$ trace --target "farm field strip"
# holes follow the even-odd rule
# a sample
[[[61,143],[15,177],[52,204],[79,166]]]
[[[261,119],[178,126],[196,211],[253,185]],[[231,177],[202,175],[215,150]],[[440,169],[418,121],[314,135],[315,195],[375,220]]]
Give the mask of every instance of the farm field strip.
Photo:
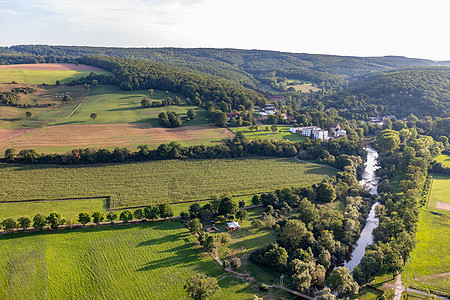
[[[137,146],[145,144],[152,148],[156,148],[161,144],[176,141],[185,146],[200,145],[213,145],[224,141],[233,136],[227,129],[211,126],[195,126],[172,128],[152,128],[148,123],[136,123],[132,124],[103,124],[81,125],[66,125],[50,126],[25,134],[14,137],[15,132],[10,130],[0,130],[0,139],[2,132],[5,137],[11,137],[0,146],[0,152],[9,148],[13,148],[19,151],[23,149],[34,149],[41,153],[65,153],[74,149],[95,147],[96,148],[106,148],[111,149],[125,147],[131,150],[136,150]]]
[[[328,176],[334,175],[335,171],[329,168],[305,163],[301,163],[292,158],[248,158],[244,159],[184,160],[153,161],[138,163],[129,163],[105,165],[79,166],[31,165],[0,165],[0,201],[11,201],[37,199],[50,199],[77,198],[103,196],[111,196],[111,208],[120,208],[134,206],[143,206],[154,203],[167,202],[171,203],[189,200],[198,200],[207,199],[218,194],[227,193],[238,195],[268,191],[288,186],[306,186],[319,182]]]
[[[430,202],[429,206],[432,210],[436,208],[436,203],[438,202],[445,203],[449,203],[450,205],[450,175],[433,174],[433,182],[432,184],[430,198]]]
[[[307,137],[289,132],[289,128],[294,127],[291,125],[277,125],[277,131],[272,133],[270,125],[259,125],[259,131],[253,131],[248,128],[250,127],[239,127],[229,128],[235,133],[240,132],[244,133],[247,139],[252,140],[265,140],[263,139],[272,140],[280,140],[299,141],[303,141],[307,139]]]

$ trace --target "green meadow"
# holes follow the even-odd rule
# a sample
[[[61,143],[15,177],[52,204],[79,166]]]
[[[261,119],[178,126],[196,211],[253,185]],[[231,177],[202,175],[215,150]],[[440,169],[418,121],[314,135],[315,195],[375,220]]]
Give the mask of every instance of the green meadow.
[[[291,125],[277,125],[277,131],[272,133],[271,129],[271,125],[259,125],[258,131],[250,130],[249,127],[240,127],[230,128],[234,133],[241,132],[250,140],[265,140],[263,139],[272,140],[278,140],[299,141],[303,141],[307,139],[307,137],[289,132],[289,128],[294,127]]]
[[[67,124],[106,124],[129,123],[149,123],[153,126],[160,127],[158,120],[158,114],[161,112],[172,111],[185,118],[188,110],[192,108],[196,111],[197,117],[191,121],[182,123],[184,126],[205,125],[210,123],[207,118],[206,111],[202,108],[195,106],[188,106],[184,104],[185,97],[181,95],[171,93],[167,94],[159,90],[155,90],[154,95],[150,98],[148,92],[143,90],[135,91],[123,91],[115,86],[102,86],[93,87],[86,100],[72,116],[54,124],[56,125]],[[145,97],[155,101],[162,100],[168,97],[174,98],[177,95],[182,101],[183,105],[179,106],[173,106],[149,108],[141,108],[141,100]],[[94,112],[98,114],[97,118],[93,121],[88,117]]]
[[[97,227],[77,230],[40,233],[23,233],[0,236],[0,299],[179,299],[186,296],[183,287],[187,279],[199,272],[218,279],[220,288],[212,299],[250,299],[254,293],[262,296],[255,286],[251,286],[227,273],[198,245],[194,236],[190,234],[184,226],[178,222],[153,222],[129,226]]]
[[[450,203],[450,175],[433,174],[433,181],[431,191],[429,208],[434,209],[436,208],[436,202]],[[450,215],[450,210],[449,213]]]
[[[9,83],[13,81],[20,83],[39,84],[43,84],[54,85],[58,79],[61,83],[68,83],[79,78],[88,76],[92,72],[90,71],[59,70],[36,70],[14,69],[0,69],[0,83]],[[101,75],[111,74],[106,71],[95,71],[96,74]]]
[[[450,214],[443,213],[439,211],[422,209],[419,214],[419,221],[418,229],[416,234],[417,244],[411,255],[411,259],[406,265],[402,274],[402,281],[410,284],[417,285],[427,288],[438,289],[450,293],[450,277],[448,273],[450,269]]]
[[[209,199],[215,195],[226,193],[233,195],[240,195],[265,192],[288,186],[307,186],[322,181],[325,177],[334,175],[336,171],[329,167],[299,162],[292,158],[245,158],[239,159],[191,160],[170,160],[104,165],[75,166],[33,165],[0,165],[0,201],[41,200],[92,197],[112,196],[111,207],[116,208],[143,206],[153,203],[169,202],[173,203],[190,200],[200,200]]]
[[[450,167],[450,154],[443,154],[439,156],[434,159],[438,162],[442,162],[445,166]]]

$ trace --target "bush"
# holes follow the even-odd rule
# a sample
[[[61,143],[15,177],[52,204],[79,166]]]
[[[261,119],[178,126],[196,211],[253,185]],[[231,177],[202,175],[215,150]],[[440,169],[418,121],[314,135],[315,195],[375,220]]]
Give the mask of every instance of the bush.
[[[268,286],[267,286],[263,284],[262,283],[259,287],[259,290],[265,292],[267,292],[269,290]]]
[[[230,264],[231,268],[235,270],[239,268],[242,264],[240,258],[236,257],[234,257],[230,260]]]

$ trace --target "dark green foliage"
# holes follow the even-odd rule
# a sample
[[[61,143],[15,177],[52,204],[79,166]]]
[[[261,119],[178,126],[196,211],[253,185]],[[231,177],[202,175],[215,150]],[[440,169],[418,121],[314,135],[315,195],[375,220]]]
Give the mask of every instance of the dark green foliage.
[[[18,227],[17,224],[17,223],[14,219],[10,218],[4,219],[1,223],[2,228],[6,231],[11,231],[13,229]]]
[[[44,216],[40,214],[36,214],[33,219],[33,227],[36,229],[43,230],[46,224],[47,224],[47,220]]]
[[[220,201],[218,208],[218,213],[222,215],[235,214],[238,210],[238,204],[230,197],[223,197]]]
[[[151,220],[156,219],[158,218],[160,214],[159,211],[159,207],[156,205],[152,205],[145,207],[143,213],[144,211],[144,217]]]
[[[29,226],[30,228],[31,223],[31,219],[27,217],[21,217],[18,219],[18,223],[19,227],[23,229],[24,230],[26,230]]]
[[[325,281],[325,285],[331,288],[332,292],[337,292],[339,297],[349,297],[359,292],[359,285],[354,281],[349,269],[341,267],[336,268],[331,274]]]
[[[119,217],[119,220],[124,221],[122,222],[126,223],[132,220],[133,219],[133,215],[130,210],[126,210],[122,212]]]
[[[63,219],[61,214],[57,212],[52,212],[46,219],[48,224],[49,224],[51,229],[56,230],[58,229],[59,225],[63,225],[66,221],[67,220]]]
[[[106,219],[110,221],[111,225],[112,224],[115,222],[113,221],[117,219],[117,214],[113,211],[109,211],[106,215]]]
[[[184,287],[189,297],[195,300],[206,300],[210,299],[213,294],[219,289],[216,278],[210,278],[203,274],[197,274],[191,278],[187,281]]]
[[[93,222],[97,224],[97,225],[104,220],[104,217],[102,212],[98,211],[92,214],[92,218]]]
[[[142,219],[144,216],[143,210],[141,209],[136,209],[133,213],[134,218],[137,219]]]
[[[159,123],[162,127],[172,128],[179,127],[182,125],[182,121],[180,117],[173,112],[162,112],[158,115],[158,119]]]
[[[203,226],[198,218],[194,218],[196,219],[193,219],[189,222],[188,227],[191,233],[199,232],[202,228]]]
[[[83,213],[79,213],[79,216],[78,221],[84,225],[85,225],[91,221],[91,218],[88,212],[81,212]]]
[[[173,217],[173,210],[171,206],[167,203],[163,203],[159,205],[159,214],[161,218],[166,218]]]

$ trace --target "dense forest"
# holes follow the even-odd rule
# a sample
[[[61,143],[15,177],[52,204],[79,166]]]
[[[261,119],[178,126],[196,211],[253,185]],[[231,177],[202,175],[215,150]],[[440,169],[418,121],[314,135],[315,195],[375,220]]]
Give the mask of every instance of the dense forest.
[[[438,63],[428,60],[392,56],[382,57],[358,57],[282,52],[261,50],[213,49],[195,48],[191,49],[181,48],[116,48],[94,47],[65,46],[29,45],[19,45],[8,47],[0,47],[0,63],[29,63],[35,60],[42,62],[69,61],[87,55],[104,56],[139,59],[163,63],[187,70],[199,72],[230,80],[248,87],[257,88],[261,74],[273,71],[277,72],[277,76],[283,76],[296,79],[311,81],[317,84],[326,81],[332,84],[339,84],[348,79],[359,75],[405,67],[420,66],[438,66]],[[20,61],[14,62],[13,58],[19,59],[18,54],[26,54]]]
[[[435,68],[412,68],[380,73],[374,75],[366,76],[352,83],[349,88],[344,90],[329,97],[326,106],[341,109],[350,110],[345,114],[349,117],[357,117],[362,118],[364,114],[371,115],[387,115],[392,114],[398,117],[405,117],[411,114],[421,117],[430,116],[450,117],[450,69],[443,67],[437,67]]]

